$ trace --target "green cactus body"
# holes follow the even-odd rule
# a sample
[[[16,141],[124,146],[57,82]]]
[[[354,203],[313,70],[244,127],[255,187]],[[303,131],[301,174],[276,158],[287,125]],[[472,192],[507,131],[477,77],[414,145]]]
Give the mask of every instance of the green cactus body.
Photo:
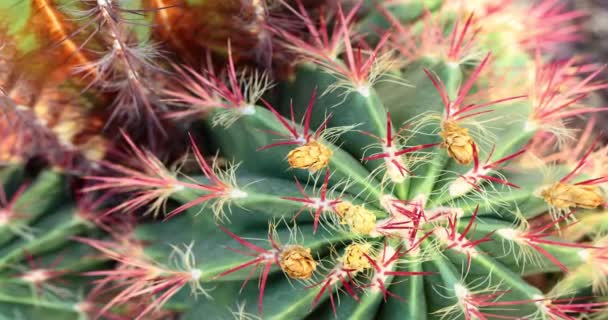
[[[194,154],[204,176],[157,178],[152,185],[165,185],[163,195],[179,203],[167,212],[168,221],[140,225],[135,231],[137,242],[148,243],[140,257],[167,270],[152,280],[139,279],[138,286],[166,285],[158,303],[181,313],[183,319],[199,319],[201,314],[214,319],[261,317],[265,319],[389,319],[524,318],[553,319],[563,298],[571,298],[571,291],[557,290],[547,296],[522,278],[526,275],[582,269],[589,261],[590,246],[561,239],[552,230],[573,214],[565,207],[554,207],[556,221],[540,227],[528,221],[548,210],[547,197],[537,196],[546,176],[537,169],[516,165],[537,129],[526,127],[536,107],[524,96],[487,98],[486,73],[492,66],[490,53],[475,62],[460,63],[435,57],[423,57],[408,64],[404,72],[379,51],[388,38],[379,39],[378,46],[362,53],[348,41],[348,12],[339,12],[334,30],[342,37],[343,54],[339,57],[323,55],[332,48],[319,48],[318,52],[300,53],[309,60],[297,66],[291,79],[279,83],[275,106],[249,98],[234,85],[217,90],[223,98],[222,107],[212,110],[204,125],[207,138],[223,157],[235,165],[220,169],[204,160],[193,139]],[[202,90],[220,86],[191,70],[184,85],[189,98],[172,93],[186,101],[206,101],[210,95]],[[567,168],[553,166],[556,175],[581,180]],[[227,77],[238,82],[231,59]],[[137,149],[143,163],[151,163],[149,157]],[[592,309],[603,305],[599,302],[584,301]],[[452,48],[447,58],[456,58],[459,48]],[[210,298],[193,299],[189,292]],[[141,294],[137,297],[155,301],[154,297]],[[131,201],[138,207],[139,195]]]
[[[87,123],[51,130],[65,146],[84,154],[87,172],[74,171],[88,197],[109,194],[91,202],[77,200],[68,192],[66,170],[44,170],[25,186],[26,169],[20,164],[7,164],[0,172],[5,191],[0,218],[0,319],[396,319],[574,319],[595,314],[607,307],[608,259],[607,223],[599,208],[605,206],[608,175],[591,126],[579,147],[565,146],[568,118],[598,111],[583,105],[586,94],[608,86],[593,79],[601,71],[573,60],[550,62],[544,53],[550,43],[573,37],[571,29],[551,32],[565,20],[581,14],[564,12],[549,0],[530,9],[531,21],[502,30],[500,11],[508,17],[521,12],[519,5],[481,1],[478,7],[435,0],[313,4],[306,1],[275,5],[259,1],[85,1],[59,6],[54,1],[32,0],[33,7],[21,2],[24,16],[11,17],[8,35],[23,34],[16,50],[27,56],[45,44],[46,37],[63,37],[58,57],[68,51],[80,61],[43,67],[53,71],[53,81],[41,76],[39,86],[59,91],[85,88],[91,95],[82,112],[112,104],[112,110],[89,131],[116,121],[128,128],[121,135],[76,144]],[[147,136],[149,144],[157,148],[155,130],[170,122],[189,131],[191,154],[173,166],[167,165],[136,137]],[[52,113],[41,88],[32,103],[21,103],[17,81],[7,81],[7,99],[40,113]],[[40,31],[32,8],[43,11],[43,21],[56,21],[50,36]],[[122,141],[128,157],[112,158],[106,140]],[[533,285],[532,276],[558,273],[560,279],[542,287]],[[553,154],[546,142],[558,142],[569,155]],[[156,40],[176,55],[170,63],[160,53]],[[570,225],[578,215],[595,227]],[[70,14],[91,19],[90,25],[68,19]],[[263,70],[277,67],[275,84]],[[174,143],[178,134],[163,132],[163,137]],[[73,78],[74,70],[88,74],[83,78]],[[532,27],[530,36],[518,28]],[[242,64],[256,64],[257,68],[240,68]],[[191,34],[176,35],[190,27]],[[210,161],[208,151],[218,151]],[[478,18],[472,8],[482,9]]]
[[[55,170],[44,171],[34,177],[28,177],[24,175],[22,166],[17,164],[4,167],[0,173],[3,185],[2,192],[2,236],[0,248],[0,273],[2,278],[0,288],[0,319],[81,319],[90,315],[94,311],[83,308],[88,285],[80,272],[97,268],[107,260],[98,256],[90,246],[72,241],[75,236],[100,236],[99,232],[90,218],[91,212],[84,211],[94,208],[77,207],[66,191],[66,178],[64,174]]]

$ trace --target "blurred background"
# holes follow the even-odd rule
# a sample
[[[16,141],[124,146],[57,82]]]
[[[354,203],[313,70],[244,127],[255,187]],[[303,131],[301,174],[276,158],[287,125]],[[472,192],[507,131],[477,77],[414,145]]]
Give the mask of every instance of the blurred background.
[[[570,56],[574,54],[584,55],[588,59],[601,65],[608,63],[608,0],[560,0],[568,2],[571,8],[583,11],[589,13],[589,17],[583,20],[584,39],[574,43],[564,44],[561,49],[564,56]],[[604,106],[608,105],[608,91],[604,90],[590,98],[594,105],[599,106]],[[603,124],[608,128],[608,113],[598,113],[597,116],[601,119]],[[605,72],[599,75],[598,80],[603,79],[608,79],[608,73]]]

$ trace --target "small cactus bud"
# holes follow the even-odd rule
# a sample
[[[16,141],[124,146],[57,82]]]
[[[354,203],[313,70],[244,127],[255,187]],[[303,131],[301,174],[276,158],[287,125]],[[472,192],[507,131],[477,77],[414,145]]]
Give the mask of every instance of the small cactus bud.
[[[338,214],[342,219],[340,224],[345,224],[349,225],[351,231],[357,234],[361,234],[368,235],[374,230],[376,222],[376,217],[373,213],[366,209],[362,206],[354,205],[349,202],[342,202],[336,206],[336,210]]]
[[[314,172],[326,167],[329,163],[332,152],[329,148],[319,143],[314,140],[310,140],[309,142],[289,152],[287,157],[291,168],[307,169]]]
[[[440,135],[444,140],[440,147],[447,149],[448,155],[462,165],[469,165],[473,160],[473,146],[474,142],[472,138],[469,134],[467,128],[464,128],[453,122],[446,122],[442,125],[443,129]]]
[[[473,139],[469,134],[469,129],[464,128],[453,122],[445,122],[443,125],[443,130],[439,134],[443,140],[441,147],[447,149],[449,156],[461,165],[469,165],[473,160]]]
[[[316,262],[310,252],[311,250],[298,245],[287,246],[281,253],[279,262],[281,269],[290,277],[296,279],[310,279],[316,268]]]
[[[365,256],[370,254],[371,245],[368,243],[353,243],[347,247],[343,256],[342,261],[344,268],[358,272],[367,269],[371,267],[370,261]]]
[[[354,205],[350,202],[346,201],[341,201],[343,202],[338,203],[335,208],[338,215],[343,218],[348,215],[351,215],[355,209],[356,206]]]
[[[541,195],[547,203],[559,209],[565,209],[575,207],[579,207],[591,209],[596,208],[604,202],[598,186],[594,185],[572,185],[560,182],[557,182],[541,191]]]

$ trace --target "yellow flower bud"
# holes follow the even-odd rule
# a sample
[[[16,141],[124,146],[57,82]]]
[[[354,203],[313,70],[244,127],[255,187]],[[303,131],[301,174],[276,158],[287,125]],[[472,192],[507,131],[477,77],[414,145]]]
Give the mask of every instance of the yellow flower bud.
[[[291,168],[307,169],[312,172],[315,172],[327,166],[329,163],[332,152],[329,148],[313,140],[289,152],[287,158]]]
[[[344,201],[336,205],[336,210],[338,214],[342,219],[340,224],[345,224],[350,226],[350,231],[357,234],[369,235],[374,229],[376,224],[376,216],[370,211],[366,209],[362,206],[354,205],[352,203]]]
[[[371,267],[370,261],[364,255],[370,255],[371,244],[367,243],[351,243],[346,249],[344,254],[341,259],[341,263],[342,262],[345,269],[353,270],[356,272],[362,271]]]
[[[557,182],[549,187],[541,191],[541,195],[547,203],[556,208],[562,209],[566,209],[574,207],[580,207],[590,209],[596,208],[601,205],[604,201],[600,191],[599,187],[592,185],[573,185]]]
[[[279,261],[281,269],[290,277],[296,279],[309,279],[316,269],[316,263],[311,254],[311,250],[298,245],[291,245],[282,250]]]
[[[354,206],[351,202],[345,201],[343,201],[338,203],[335,207],[337,214],[341,217],[352,214],[352,213],[355,209],[355,204]]]
[[[467,128],[464,128],[453,122],[447,122],[443,124],[443,130],[439,133],[443,140],[441,147],[447,149],[448,155],[462,165],[469,165],[473,160],[473,144],[474,142],[472,138],[469,134]]]

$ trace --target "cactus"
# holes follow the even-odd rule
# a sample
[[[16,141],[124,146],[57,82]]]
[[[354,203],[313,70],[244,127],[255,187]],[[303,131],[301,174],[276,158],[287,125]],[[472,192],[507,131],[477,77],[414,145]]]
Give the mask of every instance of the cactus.
[[[0,212],[2,236],[0,238],[0,273],[2,277],[0,289],[0,313],[3,319],[76,319],[80,316],[92,315],[94,310],[85,309],[86,278],[78,273],[102,266],[106,259],[97,255],[92,249],[84,244],[72,241],[72,237],[78,236],[97,237],[101,236],[94,223],[101,218],[96,216],[96,203],[82,198],[78,203],[71,199],[67,187],[65,174],[57,170],[45,170],[34,176],[26,172],[22,163],[14,161],[3,166],[0,174],[2,182],[0,193],[1,208]]]
[[[595,78],[604,68],[575,59],[553,60],[553,44],[576,39],[577,26],[565,22],[583,16],[549,0],[533,5],[490,0],[470,2],[426,0],[313,4],[301,1],[272,5],[257,1],[85,1],[61,5],[47,0],[32,0],[42,17],[11,18],[8,36],[29,35],[38,41],[19,43],[13,50],[33,59],[35,68],[9,56],[6,64],[36,81],[26,91],[38,98],[29,100],[16,93],[26,85],[18,81],[3,82],[11,117],[44,116],[49,112],[45,88],[64,100],[79,89],[89,93],[72,106],[82,123],[60,116],[57,125],[32,121],[63,156],[67,149],[81,158],[68,164],[62,157],[46,157],[73,169],[87,198],[84,209],[51,209],[63,199],[50,191],[66,185],[55,170],[44,171],[26,191],[10,186],[15,166],[6,166],[3,181],[19,199],[28,195],[36,213],[6,217],[24,222],[8,226],[0,266],[23,262],[30,254],[45,260],[66,254],[57,275],[76,278],[61,290],[70,292],[68,301],[49,284],[32,292],[23,284],[33,277],[8,278],[9,287],[0,314],[10,318],[47,318],[210,319],[569,319],[605,314],[608,252],[602,212],[606,204],[608,173],[593,121],[580,135],[570,125],[570,119],[606,110],[587,105],[587,95],[608,86]],[[186,130],[190,153],[172,162],[157,153],[162,138],[175,144],[174,128]],[[36,148],[21,149],[39,136],[9,136],[10,159],[37,155]],[[47,40],[51,44],[61,64],[49,65],[39,53]],[[176,30],[210,30],[219,27],[218,33],[180,34]],[[43,33],[39,22],[55,21],[50,34]],[[124,128],[119,138],[101,128]],[[95,260],[81,259],[93,249]],[[160,46],[175,56],[162,57]],[[97,124],[83,134],[87,121]],[[541,275],[542,287],[531,280]],[[111,149],[126,151],[118,158]],[[67,18],[86,17],[90,23]]]

